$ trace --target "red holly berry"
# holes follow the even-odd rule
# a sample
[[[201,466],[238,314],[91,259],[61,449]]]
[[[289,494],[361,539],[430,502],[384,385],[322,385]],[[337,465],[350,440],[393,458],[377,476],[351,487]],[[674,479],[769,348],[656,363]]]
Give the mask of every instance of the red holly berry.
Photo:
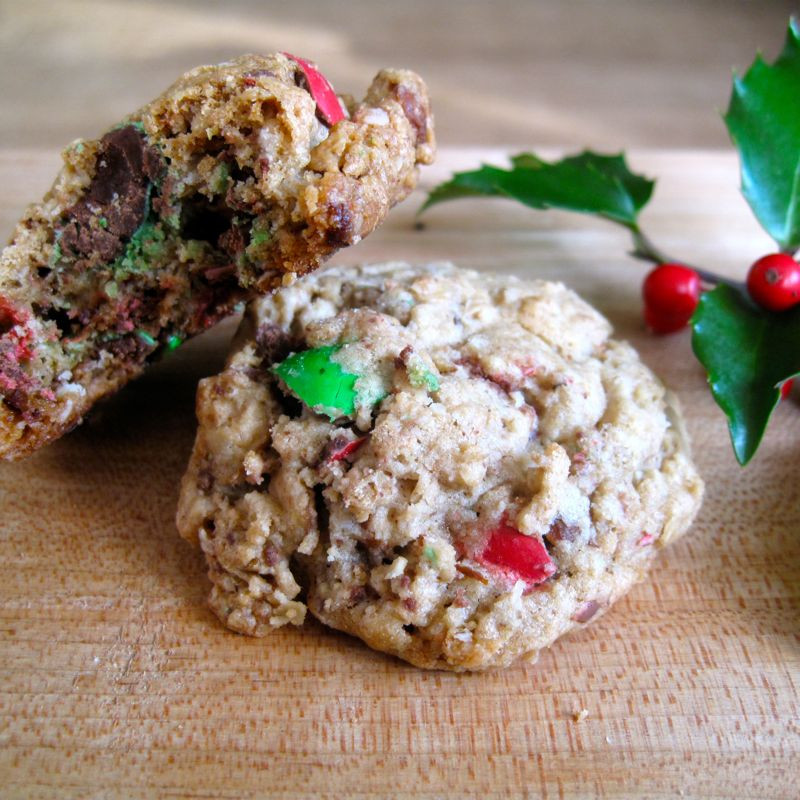
[[[643,284],[644,316],[647,325],[656,333],[670,333],[681,329],[687,324],[698,303],[700,292],[700,278],[695,270],[680,264],[667,263],[656,266],[647,276]]]
[[[800,264],[787,253],[773,253],[759,259],[750,268],[747,279],[747,288],[752,298],[765,309],[773,311],[782,311],[800,303]]]

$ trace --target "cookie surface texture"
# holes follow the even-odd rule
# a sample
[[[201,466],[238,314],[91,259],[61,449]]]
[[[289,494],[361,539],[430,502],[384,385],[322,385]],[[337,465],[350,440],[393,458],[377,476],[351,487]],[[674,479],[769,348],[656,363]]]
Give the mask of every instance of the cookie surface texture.
[[[392,264],[325,270],[250,305],[225,371],[200,383],[197,404],[199,431],[182,488],[177,521],[181,534],[205,550],[212,584],[210,606],[235,631],[260,636],[282,624],[302,622],[307,610],[320,621],[421,667],[472,670],[508,665],[521,656],[531,657],[569,630],[596,618],[646,573],[657,551],[686,532],[699,508],[703,487],[689,454],[680,414],[664,387],[627,344],[612,339],[608,322],[564,285],[464,271],[443,263],[419,267]]]
[[[248,55],[224,64],[194,68],[159,97],[95,141],[74,141],[63,153],[64,166],[44,199],[28,208],[0,259],[0,457],[12,459],[25,455],[75,426],[92,404],[141,372],[146,363],[229,314],[237,302],[278,287],[288,273],[307,273],[338,249],[366,237],[415,185],[419,164],[431,163],[434,153],[433,123],[425,86],[414,73],[395,69],[379,72],[361,103],[336,96],[311,63],[282,54],[267,56]]]

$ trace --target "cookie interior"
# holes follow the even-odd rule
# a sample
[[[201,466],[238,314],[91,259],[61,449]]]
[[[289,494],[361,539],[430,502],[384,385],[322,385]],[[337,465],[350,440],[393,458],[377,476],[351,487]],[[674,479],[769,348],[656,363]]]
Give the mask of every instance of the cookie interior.
[[[79,140],[64,150],[64,167],[43,202],[30,206],[0,260],[0,456],[17,458],[75,425],[93,402],[141,372],[145,364],[231,313],[238,302],[281,284],[285,276],[314,269],[333,252],[366,236],[415,185],[417,164],[431,162],[434,153],[432,121],[424,84],[411,72],[391,69],[378,73],[362,104],[348,99],[346,117],[331,127],[319,112],[302,69],[294,59],[278,54],[271,56],[245,56],[228,63],[191,70],[157,99],[96,140]]]

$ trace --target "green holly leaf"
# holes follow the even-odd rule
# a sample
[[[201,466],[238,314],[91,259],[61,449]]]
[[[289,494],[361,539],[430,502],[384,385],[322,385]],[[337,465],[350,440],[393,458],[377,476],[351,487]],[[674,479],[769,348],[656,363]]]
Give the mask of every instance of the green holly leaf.
[[[800,306],[781,313],[769,312],[754,305],[743,291],[726,285],[719,285],[714,290],[703,294],[692,320],[692,345],[695,355],[705,368],[712,393],[717,403],[726,415],[735,455],[742,466],[752,458],[761,440],[769,419],[780,398],[780,385],[786,380],[800,374]]]
[[[455,174],[452,179],[434,188],[430,193],[420,211],[447,200],[477,196],[505,196],[536,209],[556,208],[600,216],[622,224],[634,231],[638,230],[637,218],[640,211],[649,200],[653,190],[654,182],[629,170],[623,154],[608,156],[587,151],[555,162],[547,162],[532,153],[522,153],[511,158],[511,170],[485,165],[477,170]]]
[[[796,20],[791,20],[784,49],[773,64],[767,64],[759,54],[743,78],[735,76],[729,107],[724,118],[731,137],[740,154],[742,191],[759,222],[783,250],[792,251],[800,247],[800,29]]]

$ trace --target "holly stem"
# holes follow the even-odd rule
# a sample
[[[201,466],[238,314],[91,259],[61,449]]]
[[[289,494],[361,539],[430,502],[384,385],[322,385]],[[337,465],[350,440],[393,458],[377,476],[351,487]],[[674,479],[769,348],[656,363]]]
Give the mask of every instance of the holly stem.
[[[657,264],[668,263],[677,263],[694,270],[699,276],[702,282],[711,285],[724,284],[739,289],[744,289],[744,283],[712,272],[688,263],[680,259],[676,259],[663,253],[639,228],[631,229],[634,243],[634,250],[630,253],[633,257]]]

